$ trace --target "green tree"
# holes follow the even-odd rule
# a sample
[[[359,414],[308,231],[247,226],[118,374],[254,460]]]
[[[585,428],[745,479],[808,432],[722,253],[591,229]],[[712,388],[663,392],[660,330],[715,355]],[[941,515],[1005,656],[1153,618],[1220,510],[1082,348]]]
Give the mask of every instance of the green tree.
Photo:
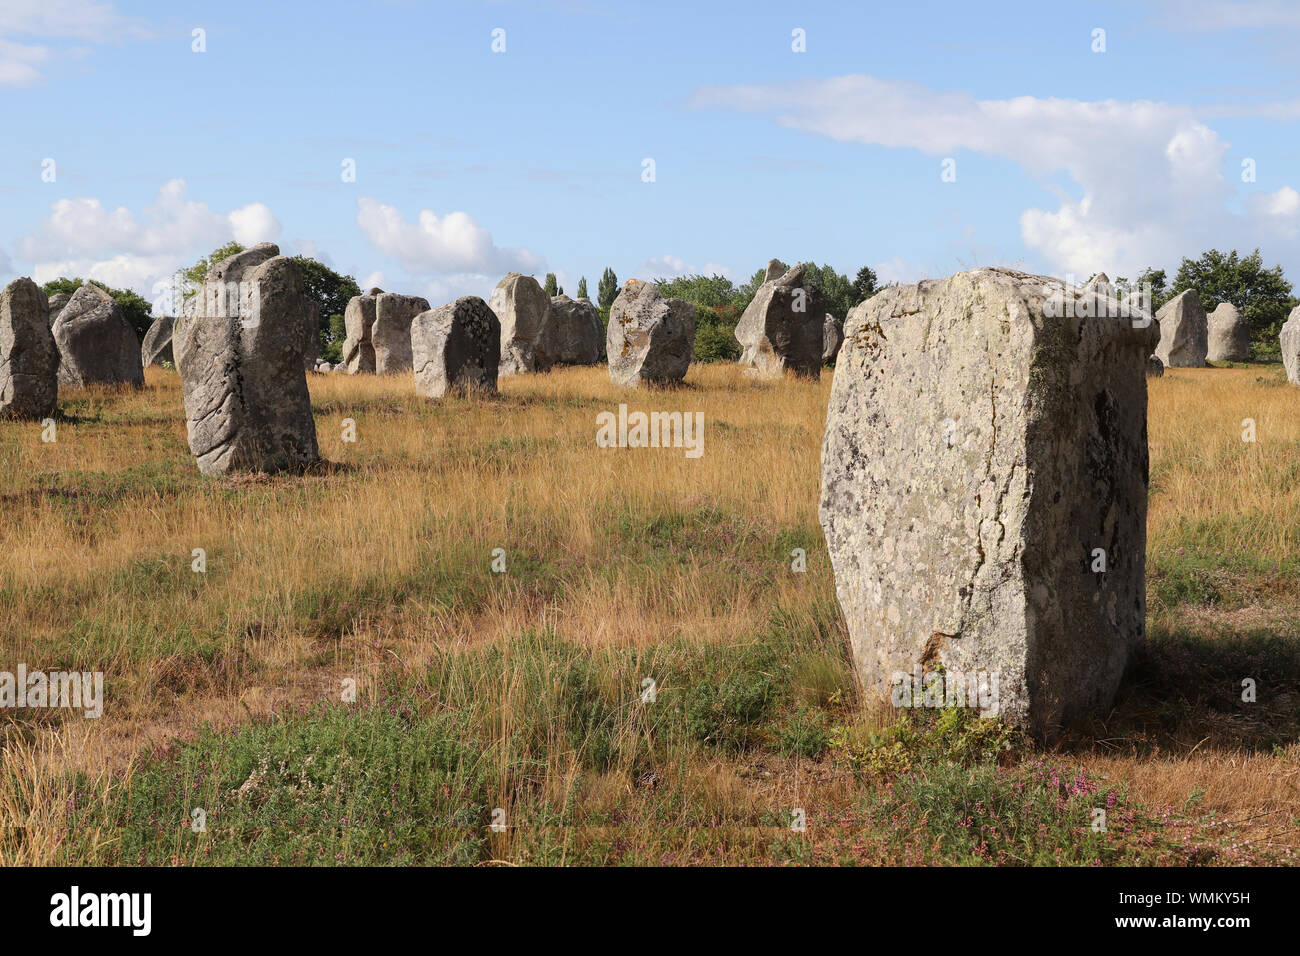
[[[804,286],[817,291],[821,295],[826,311],[843,321],[851,307],[857,304],[856,291],[854,286],[844,274],[839,274],[830,265],[818,266],[814,263],[808,263],[805,269]]]
[[[1171,297],[1167,284],[1166,270],[1149,267],[1141,272],[1133,283],[1123,277],[1117,277],[1113,284],[1121,299],[1141,289],[1149,292],[1150,300],[1147,304],[1154,315]]]
[[[694,361],[701,362],[737,361],[740,357],[741,350],[735,335],[736,316],[726,317],[727,309],[698,309],[696,331],[694,343]]]
[[[717,274],[707,277],[700,275],[691,275],[667,279],[662,278],[654,280],[663,295],[668,298],[680,298],[693,303],[699,307],[720,307],[734,304],[736,290],[732,280]]]
[[[343,317],[348,302],[352,297],[360,295],[361,291],[354,277],[338,273],[317,260],[303,255],[290,257],[298,265],[303,277],[305,292],[319,307],[318,329],[321,345],[321,357],[335,363],[341,360],[341,345],[345,334],[343,330]],[[232,241],[221,246],[199,259],[191,266],[179,271],[176,275],[183,299],[187,300],[197,293],[211,268],[225,259],[245,250],[242,245]]]
[[[106,291],[120,307],[138,338],[142,340],[153,320],[151,303],[133,291],[114,289],[96,280],[87,280],[92,284]],[[80,278],[61,277],[42,284],[47,296],[62,292],[71,295],[87,281]]]
[[[734,361],[740,357],[740,347],[734,335],[735,326],[743,309],[737,306],[737,290],[733,282],[725,276],[715,274],[711,276],[694,275],[654,280],[665,297],[684,299],[697,307],[694,358],[699,362]]]
[[[343,316],[350,299],[362,293],[354,277],[338,273],[316,260],[305,256],[299,255],[292,258],[298,265],[303,276],[306,294],[317,303],[319,310],[319,331],[322,358],[333,363],[341,361],[341,348],[343,337]]]
[[[184,300],[187,300],[197,293],[211,267],[232,256],[244,251],[244,246],[237,242],[231,241],[219,247],[207,256],[202,257],[191,266],[181,271],[181,276]]]
[[[757,270],[748,281],[737,287],[732,304],[742,312],[750,303],[763,283],[766,275],[766,267]]]
[[[854,298],[853,305],[860,303],[875,294],[878,289],[878,276],[869,266],[863,266],[857,273],[853,282]]]
[[[560,292],[556,277],[554,273],[548,272],[545,277],[544,290],[547,296],[552,297],[558,296]]]
[[[584,299],[588,297],[587,285],[585,276],[580,278],[577,290],[577,297],[580,299]]]
[[[75,278],[61,277],[44,283],[41,287],[47,296],[62,293],[70,296],[85,283],[80,277]],[[103,284],[91,281],[102,288],[106,288]]]
[[[859,301],[854,284],[850,283],[847,277],[837,272],[830,265],[820,266],[809,261],[805,266],[803,283],[805,288],[814,289],[821,295],[827,311],[843,321],[849,309]],[[757,270],[748,281],[737,287],[732,302],[742,312],[752,300],[765,280],[766,267]]]
[[[612,268],[606,267],[598,284],[598,304],[600,308],[608,310],[612,305],[618,293],[618,280]]]
[[[1259,355],[1272,355],[1278,352],[1277,339],[1281,326],[1297,302],[1280,266],[1265,267],[1258,248],[1250,256],[1242,257],[1234,250],[1227,254],[1211,248],[1198,259],[1183,258],[1172,285],[1171,298],[1191,288],[1197,292],[1206,311],[1210,311],[1221,302],[1228,302],[1234,305],[1246,319],[1251,329],[1253,346]]]

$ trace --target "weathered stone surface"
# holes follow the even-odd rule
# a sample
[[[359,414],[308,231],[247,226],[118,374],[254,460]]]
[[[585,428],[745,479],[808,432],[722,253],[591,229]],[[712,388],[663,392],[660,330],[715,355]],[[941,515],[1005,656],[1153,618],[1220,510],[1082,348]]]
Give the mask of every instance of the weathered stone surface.
[[[351,298],[345,309],[345,340],[342,346],[342,363],[349,374],[372,373],[376,372],[376,359],[372,336],[373,327],[376,317],[376,301],[382,291],[375,288],[365,295]]]
[[[1158,357],[1153,354],[1147,358],[1146,377],[1162,377],[1164,373],[1164,365]]]
[[[1289,315],[1280,332],[1279,340],[1286,374],[1289,382],[1296,385],[1300,385],[1300,306],[1296,306]]]
[[[1115,290],[1106,273],[1102,272],[1092,277],[1085,285],[1083,289],[1093,291],[1100,295],[1111,298],[1115,298],[1116,294]]]
[[[803,377],[818,378],[823,363],[825,306],[814,288],[802,286],[806,265],[801,263],[774,279],[766,279],[746,308],[735,329],[735,336],[743,350],[739,363],[748,367],[747,373],[769,377],[778,376],[787,369]],[[777,263],[768,266],[769,274]]]
[[[480,297],[466,296],[446,305],[420,313],[410,323],[416,393],[433,399],[442,397],[449,391],[462,392],[473,391],[496,392],[501,339],[500,323],[496,313]]]
[[[55,321],[52,330],[60,355],[58,376],[60,384],[79,386],[94,384],[127,384],[137,387],[143,386],[143,367],[141,363],[140,342],[122,310],[106,291],[88,282],[77,289]]]
[[[175,318],[171,316],[158,316],[152,323],[144,338],[141,348],[141,359],[143,366],[161,366],[164,362],[174,364],[172,341]]]
[[[218,263],[210,269],[205,279],[203,294],[205,303],[221,302],[230,303],[231,297],[240,293],[238,285],[250,271],[272,258],[281,255],[276,243],[264,242],[254,245]],[[236,283],[217,289],[214,283]],[[213,314],[209,311],[203,314]]]
[[[54,413],[57,403],[59,353],[48,323],[49,307],[46,295],[30,278],[24,277],[10,282],[0,293],[0,419],[40,420]]]
[[[310,322],[304,332],[303,359],[303,366],[305,371],[313,371],[320,357],[321,349],[321,341],[319,325],[320,306],[314,301],[310,301],[307,306],[310,311]]]
[[[790,267],[778,259],[774,258],[770,260],[765,269],[764,281],[771,281],[777,279],[788,271]]]
[[[315,334],[317,306],[308,298],[298,265],[267,243],[219,263],[210,271],[202,289],[175,324],[173,343],[176,365],[181,375],[190,447],[203,474],[216,476],[233,470],[272,471],[303,468],[320,458],[306,381],[305,356],[309,340]]]
[[[587,299],[574,300],[566,295],[551,297],[551,305],[546,322],[541,331],[535,352],[538,368],[549,368],[555,365],[593,365],[599,362],[605,332],[596,306]]]
[[[1207,318],[1207,360],[1213,362],[1217,361],[1244,362],[1249,360],[1251,348],[1249,323],[1233,304],[1222,301]]]
[[[412,368],[411,322],[416,315],[430,309],[428,301],[422,297],[402,295],[394,293],[383,293],[375,297],[375,318],[369,334],[374,353],[375,371],[379,374],[409,372]]]
[[[48,297],[48,323],[51,328],[59,314],[70,300],[71,297],[69,293],[60,292]]]
[[[823,447],[820,516],[861,682],[871,695],[888,696],[897,679],[920,668],[996,677],[998,715],[1047,737],[1065,721],[1107,707],[1134,648],[1145,638],[1144,562],[1148,469],[1145,366],[1158,331],[1112,317],[1077,317],[1082,310],[1044,308],[1049,294],[1063,300],[1092,295],[1047,278],[1001,269],[980,269],[943,279],[885,290],[850,311],[834,376]],[[1104,549],[1106,570],[1095,574],[1096,549]]]
[[[488,304],[498,317],[501,328],[501,342],[499,375],[504,376],[544,370],[539,364],[536,352],[538,339],[547,322],[551,305],[550,299],[533,277],[510,273],[501,280],[493,291]]]
[[[611,307],[606,343],[611,381],[619,386],[636,387],[641,383],[670,384],[682,381],[692,360],[696,320],[696,306],[684,300],[664,297],[656,284],[632,279],[625,283]]]
[[[1208,348],[1208,321],[1198,294],[1193,290],[1186,290],[1168,302],[1157,312],[1156,317],[1160,327],[1160,338],[1155,353],[1166,367],[1205,367]]]
[[[839,321],[832,315],[827,312],[823,325],[823,341],[822,360],[823,364],[829,364],[834,361],[843,342],[843,330]]]

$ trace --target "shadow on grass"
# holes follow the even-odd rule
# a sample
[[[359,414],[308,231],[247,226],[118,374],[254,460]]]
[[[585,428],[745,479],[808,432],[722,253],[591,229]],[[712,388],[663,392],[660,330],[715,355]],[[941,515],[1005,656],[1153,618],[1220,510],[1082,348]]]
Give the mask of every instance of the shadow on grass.
[[[1194,634],[1181,627],[1156,630],[1134,659],[1112,710],[1107,716],[1076,727],[1059,744],[1064,750],[1098,750],[1146,755],[1157,751],[1173,755],[1208,750],[1272,752],[1300,739],[1300,634],[1284,634],[1255,629],[1220,628],[1213,636]]]

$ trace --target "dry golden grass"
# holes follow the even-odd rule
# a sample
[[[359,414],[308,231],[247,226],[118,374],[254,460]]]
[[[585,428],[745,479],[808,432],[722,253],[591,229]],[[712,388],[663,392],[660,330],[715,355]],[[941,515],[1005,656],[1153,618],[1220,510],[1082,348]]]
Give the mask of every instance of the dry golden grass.
[[[8,659],[105,670],[109,701],[98,727],[107,740],[126,734],[128,747],[105,746],[117,761],[162,726],[178,732],[176,712],[233,715],[301,698],[299,684],[315,693],[336,674],[427,668],[436,647],[470,644],[546,625],[577,643],[651,645],[679,636],[727,642],[766,623],[773,597],[763,580],[712,568],[708,553],[648,569],[631,561],[610,525],[622,516],[713,509],[732,518],[718,533],[763,535],[792,526],[815,528],[820,437],[829,375],[820,383],[751,383],[730,366],[695,366],[682,389],[631,393],[613,388],[603,367],[502,380],[501,397],[431,402],[415,397],[407,376],[310,376],[321,454],[333,465],[303,477],[201,479],[188,452],[177,374],[150,368],[143,392],[94,389],[66,393],[56,443],[42,443],[38,424],[0,424],[0,486],[5,488],[7,521],[0,529],[0,572],[13,590],[0,611]],[[705,412],[705,455],[690,460],[679,450],[597,449],[595,415],[623,403],[635,408]],[[422,575],[431,562],[445,564],[447,578],[474,577],[471,596],[447,601],[373,601],[354,619],[330,609],[374,582]],[[789,605],[830,586],[828,561],[811,553],[807,575],[779,575],[776,554],[766,576]],[[561,566],[557,590],[538,597],[519,566],[531,559]],[[344,622],[342,635],[323,635],[304,618],[303,603]],[[492,550],[505,548],[508,574],[489,574]],[[207,573],[189,570],[195,547],[207,551]],[[356,444],[341,442],[344,418],[356,421]]]
[[[1225,545],[1264,562],[1283,564],[1300,559],[1300,413],[1300,390],[1287,385],[1280,366],[1256,366],[1244,368],[1170,369],[1164,377],[1149,381],[1149,439],[1151,450],[1153,489],[1148,519],[1149,550],[1154,552],[1188,546],[1187,528],[1200,528],[1200,542]],[[1255,442],[1242,441],[1248,418],[1255,423]]]
[[[536,628],[578,645],[651,649],[675,640],[724,645],[766,628],[775,609],[810,626],[835,591],[816,519],[820,447],[830,373],[818,383],[749,381],[733,365],[696,366],[680,390],[631,392],[614,389],[603,367],[504,379],[500,396],[431,402],[415,397],[408,377],[310,376],[319,442],[329,464],[302,476],[202,479],[189,456],[176,373],[151,368],[144,391],[85,390],[64,394],[57,443],[43,443],[36,424],[0,423],[0,477],[6,520],[0,527],[0,623],[6,662],[106,672],[105,717],[95,722],[40,714],[7,727],[2,760],[27,789],[0,788],[0,832],[19,825],[47,835],[36,809],[67,797],[65,770],[85,771],[101,800],[137,754],[211,723],[337,697],[340,679],[354,675],[364,690],[385,676],[423,674],[449,649],[484,645]],[[1153,488],[1147,545],[1157,581],[1173,581],[1187,562],[1204,564],[1230,600],[1211,606],[1152,600],[1153,632],[1220,638],[1247,632],[1300,636],[1300,388],[1285,385],[1276,366],[1172,371],[1149,385]],[[1158,805],[1178,806],[1199,790],[1202,806],[1246,822],[1260,814],[1260,840],[1300,846],[1283,820],[1300,812],[1296,745],[1268,753],[1233,745],[1228,731],[1202,750],[1162,737],[1175,752],[1153,755],[1149,747],[1075,753],[1084,764]],[[692,812],[772,805],[843,807],[860,791],[850,776],[817,762],[764,758],[755,765],[721,757],[657,782],[681,790]],[[624,401],[633,409],[704,412],[705,455],[690,460],[679,450],[597,449],[595,415]],[[552,758],[544,785],[553,800],[576,791],[590,808],[617,807],[635,796],[625,775],[581,779],[572,759]],[[0,854],[8,863],[49,859],[53,847],[37,838]],[[808,549],[808,574],[788,574],[789,542]],[[856,734],[883,727],[886,718],[866,713],[855,719]],[[807,695],[815,703],[835,680],[812,674]],[[506,549],[507,575],[490,574],[493,548]],[[190,571],[194,548],[207,551],[207,573]],[[342,442],[343,420],[355,420],[357,443]],[[1256,422],[1257,442],[1240,439],[1246,417]],[[503,741],[516,713],[500,713]],[[657,521],[680,521],[665,539]]]

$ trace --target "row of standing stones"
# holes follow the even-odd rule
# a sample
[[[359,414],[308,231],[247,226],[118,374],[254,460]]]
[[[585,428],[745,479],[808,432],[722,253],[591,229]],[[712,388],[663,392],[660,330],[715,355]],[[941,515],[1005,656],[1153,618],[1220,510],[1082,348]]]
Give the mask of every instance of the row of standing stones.
[[[823,438],[820,515],[858,674],[867,693],[885,695],[900,675],[941,666],[951,673],[998,675],[998,715],[1045,739],[1075,718],[1101,712],[1111,703],[1131,654],[1145,637],[1145,541],[1148,465],[1146,378],[1164,369],[1248,357],[1245,327],[1235,309],[1221,306],[1208,318],[1191,292],[1162,307],[1155,322],[1116,320],[1118,302],[1104,275],[1079,288],[1045,277],[992,267],[885,290],[850,310],[843,328],[818,316],[817,293],[800,285],[804,270],[774,261],[735,330],[749,374],[817,376],[824,358],[837,357]],[[54,414],[58,383],[141,382],[141,365],[170,349],[181,377],[190,446],[202,473],[300,468],[320,458],[305,373],[315,360],[317,317],[295,263],[264,243],[219,263],[169,330],[151,331],[141,354],[120,311],[94,286],[83,286],[60,307],[51,327],[51,303],[29,278],[11,282],[0,297],[0,416],[33,419]],[[600,361],[600,319],[591,302],[546,296],[533,279],[512,273],[497,286],[489,303],[471,295],[431,310],[423,299],[373,290],[348,304],[345,364],[350,372],[411,370],[421,396],[495,388],[499,376]],[[630,280],[612,306],[604,344],[612,381],[623,386],[680,382],[693,358],[695,306],[663,296],[655,284]],[[1288,379],[1300,385],[1300,314],[1294,310],[1280,337]]]

